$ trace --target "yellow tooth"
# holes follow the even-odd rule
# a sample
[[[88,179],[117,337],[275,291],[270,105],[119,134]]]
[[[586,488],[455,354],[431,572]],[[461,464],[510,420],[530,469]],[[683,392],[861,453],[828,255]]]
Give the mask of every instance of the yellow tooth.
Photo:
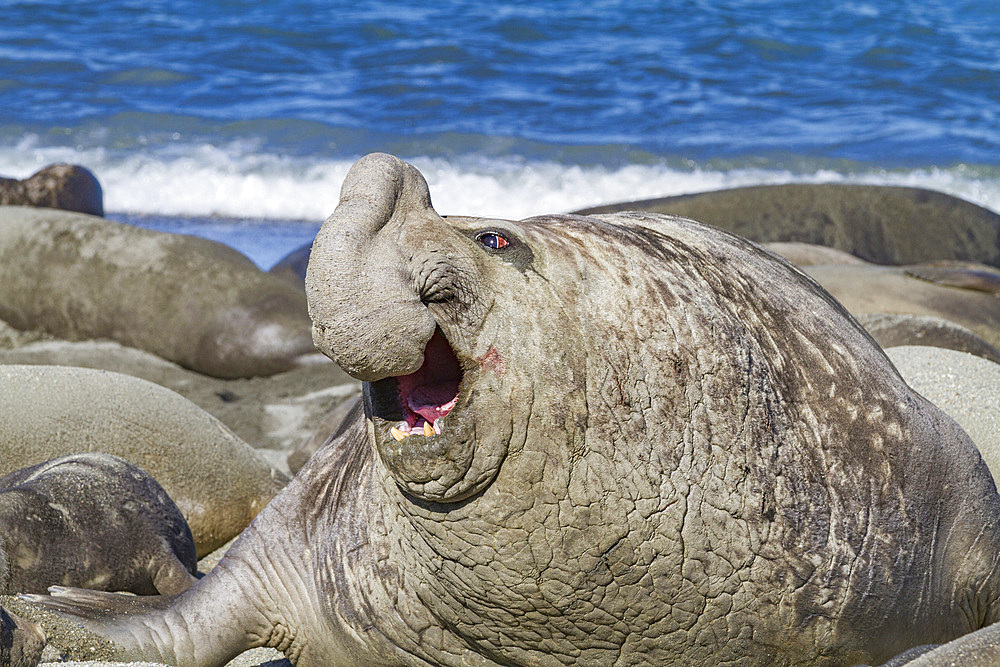
[[[410,435],[409,433],[406,433],[400,430],[395,427],[391,427],[390,431],[392,435],[396,441],[401,441]]]
[[[425,437],[430,437],[435,433],[431,424],[425,421],[423,425],[423,433]]]

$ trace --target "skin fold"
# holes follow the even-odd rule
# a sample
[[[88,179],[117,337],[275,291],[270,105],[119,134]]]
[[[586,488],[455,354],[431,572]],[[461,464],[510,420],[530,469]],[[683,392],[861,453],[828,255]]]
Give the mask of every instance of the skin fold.
[[[394,157],[375,154],[357,163],[343,185],[341,203],[316,238],[306,280],[315,343],[347,372],[364,381],[364,410],[313,457],[285,490],[263,511],[213,572],[177,597],[135,601],[71,590],[31,599],[74,615],[139,656],[186,665],[217,665],[249,646],[276,645],[298,665],[351,664],[415,665],[877,664],[912,646],[949,641],[997,620],[999,500],[989,472],[963,430],[907,386],[877,345],[825,291],[788,263],[731,234],[689,220],[647,213],[539,217],[517,222],[436,215],[420,173]],[[442,432],[398,438],[391,432],[407,414],[401,389],[426,376],[447,388],[447,376],[426,371],[450,356],[429,342],[443,335],[461,372],[453,407],[438,423]]]

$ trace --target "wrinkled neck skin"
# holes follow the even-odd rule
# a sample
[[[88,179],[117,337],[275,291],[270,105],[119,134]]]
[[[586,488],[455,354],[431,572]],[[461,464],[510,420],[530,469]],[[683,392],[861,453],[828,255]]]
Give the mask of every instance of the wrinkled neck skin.
[[[997,537],[983,535],[973,517],[997,512],[996,492],[968,439],[941,416],[914,417],[926,405],[908,389],[874,343],[830,297],[786,263],[749,248],[745,241],[689,221],[629,215],[537,218],[519,222],[437,217],[415,170],[396,161],[376,165],[397,179],[388,199],[359,205],[345,182],[346,200],[316,238],[306,283],[317,346],[365,383],[365,418],[336,494],[321,479],[315,535],[337,535],[331,550],[313,554],[330,621],[358,659],[391,664],[700,664],[879,663],[912,645],[946,641],[995,618],[996,567]],[[404,377],[421,377],[433,332],[443,332],[463,372],[453,410],[442,417],[440,434],[393,437]],[[514,253],[480,248],[483,230],[502,231]],[[920,457],[899,456],[907,440],[924,452]],[[374,213],[378,224],[363,229],[355,222]],[[948,576],[928,576],[948,562]],[[942,497],[941,486],[963,492]]]

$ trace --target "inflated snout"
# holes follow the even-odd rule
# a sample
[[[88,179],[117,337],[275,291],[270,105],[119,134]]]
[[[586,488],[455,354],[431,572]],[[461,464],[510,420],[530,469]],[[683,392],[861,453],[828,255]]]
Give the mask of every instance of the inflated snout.
[[[361,159],[350,170],[343,185],[339,205],[317,234],[311,253],[306,276],[306,290],[315,346],[356,379],[372,382],[386,377],[410,374],[421,367],[425,348],[437,325],[414,287],[400,239],[405,227],[441,219],[432,208],[426,182],[416,169],[392,156],[373,153]]]

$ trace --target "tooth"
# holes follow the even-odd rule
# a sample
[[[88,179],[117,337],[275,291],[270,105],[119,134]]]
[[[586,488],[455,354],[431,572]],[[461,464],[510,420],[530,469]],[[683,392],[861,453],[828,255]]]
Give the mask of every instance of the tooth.
[[[391,427],[390,431],[393,437],[397,441],[401,441],[406,438],[409,437],[410,433],[402,431],[395,427]]]
[[[442,434],[441,417],[435,419],[433,423],[433,429],[434,433],[438,434]]]
[[[435,434],[435,432],[431,424],[425,421],[423,425],[423,433],[425,437],[429,437]]]

